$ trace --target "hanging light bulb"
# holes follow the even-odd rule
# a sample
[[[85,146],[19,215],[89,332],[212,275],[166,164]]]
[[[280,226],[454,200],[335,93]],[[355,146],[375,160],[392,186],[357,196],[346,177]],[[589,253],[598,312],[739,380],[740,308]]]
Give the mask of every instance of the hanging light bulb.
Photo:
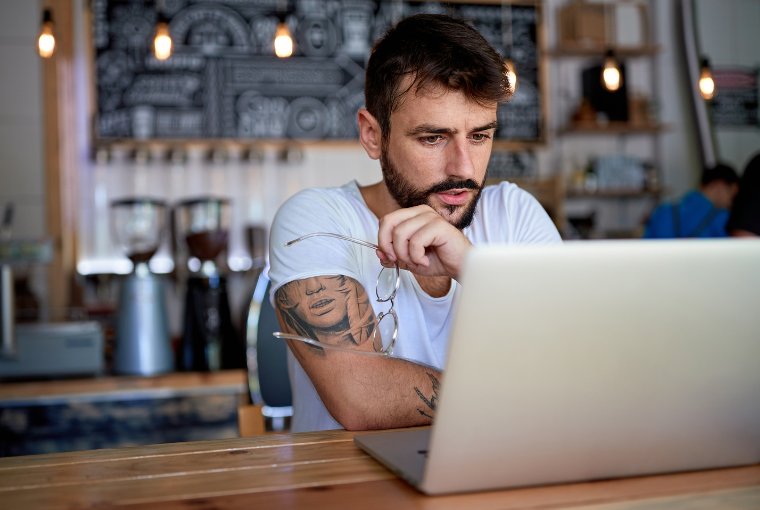
[[[699,87],[703,100],[710,100],[714,97],[715,89],[715,84],[709,64],[709,60],[706,58],[702,58],[701,72],[699,82]]]
[[[53,31],[52,15],[50,10],[46,9],[43,14],[43,21],[38,40],[38,48],[40,56],[44,58],[48,58],[52,56],[56,48],[56,43]]]
[[[507,78],[509,85],[509,89],[508,91],[510,95],[514,94],[517,88],[518,84],[518,79],[514,62],[508,57],[505,61],[505,65],[507,69]]]
[[[169,34],[168,26],[166,22],[159,22],[156,27],[156,32],[154,40],[154,45],[155,55],[158,60],[166,60],[172,54],[172,40]]]
[[[606,52],[604,67],[602,73],[602,82],[605,88],[611,92],[614,92],[618,90],[622,84],[622,77],[619,66],[614,56],[614,53],[611,49]]]
[[[279,25],[276,31],[274,43],[275,53],[278,57],[283,58],[290,57],[293,52],[293,42],[291,34],[287,25],[283,20]]]

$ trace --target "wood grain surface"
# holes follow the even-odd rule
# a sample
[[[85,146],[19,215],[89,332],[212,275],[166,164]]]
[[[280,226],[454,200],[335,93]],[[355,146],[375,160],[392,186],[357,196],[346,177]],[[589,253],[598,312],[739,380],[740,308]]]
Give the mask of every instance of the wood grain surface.
[[[422,495],[374,461],[354,445],[353,438],[357,433],[345,431],[325,431],[299,434],[283,434],[235,439],[0,459],[0,506],[4,509],[63,509],[124,506],[137,509],[159,508],[167,509],[355,508],[444,509],[467,508],[498,509],[518,509],[583,508],[603,510],[645,510],[723,508],[737,510],[760,508],[760,466],[491,492],[434,497]]]

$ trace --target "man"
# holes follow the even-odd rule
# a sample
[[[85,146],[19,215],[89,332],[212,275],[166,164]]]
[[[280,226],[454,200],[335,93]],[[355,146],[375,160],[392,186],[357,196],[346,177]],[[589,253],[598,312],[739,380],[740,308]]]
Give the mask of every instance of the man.
[[[496,107],[509,90],[503,61],[481,35],[463,21],[440,15],[417,15],[401,21],[375,44],[366,69],[365,91],[366,107],[358,112],[360,141],[370,158],[380,160],[384,180],[376,184],[360,188],[355,181],[340,188],[304,190],[284,204],[273,221],[270,248],[272,297],[283,333],[308,338],[345,351],[324,348],[288,339],[291,381],[294,392],[293,432],[343,428],[354,430],[402,427],[429,424],[435,413],[459,276],[466,250],[475,243],[559,243],[559,234],[542,208],[530,195],[511,184],[483,188],[493,138],[497,127]],[[364,356],[348,351],[377,352],[375,329],[392,336],[393,330],[384,326],[392,306],[398,318],[398,338],[391,358]],[[380,245],[377,251],[331,237],[312,237],[286,247],[287,242],[315,232],[328,232]],[[402,270],[395,298],[389,300],[381,288],[394,285],[378,273],[398,263]],[[384,317],[380,328],[376,317]]]
[[[739,191],[733,203],[729,220],[726,227],[731,236],[752,238],[760,236],[760,154],[756,154],[746,166],[739,183]]]
[[[729,166],[721,164],[703,171],[700,189],[689,192],[675,206],[671,204],[660,205],[652,214],[645,230],[644,238],[696,238],[727,237],[726,225],[729,217],[729,209],[738,191],[738,178],[734,169]]]

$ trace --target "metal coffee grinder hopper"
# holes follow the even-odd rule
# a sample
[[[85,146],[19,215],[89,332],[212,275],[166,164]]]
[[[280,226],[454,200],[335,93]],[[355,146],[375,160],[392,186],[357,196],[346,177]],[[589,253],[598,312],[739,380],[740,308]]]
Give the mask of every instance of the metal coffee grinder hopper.
[[[245,367],[245,348],[233,327],[228,299],[226,278],[217,269],[216,260],[227,249],[230,220],[230,203],[226,198],[200,197],[183,201],[177,204],[175,216],[179,238],[184,239],[189,254],[197,265],[187,282],[187,291],[184,315],[184,329],[178,352],[177,365],[179,370],[212,371]]]
[[[150,271],[148,262],[158,249],[166,223],[166,206],[164,202],[146,198],[133,198],[111,202],[111,230],[116,243],[134,264],[134,270],[124,281],[121,289],[117,325],[117,333],[114,366],[116,372],[123,374],[153,375],[173,370],[174,365],[168,330],[166,306],[161,279]]]

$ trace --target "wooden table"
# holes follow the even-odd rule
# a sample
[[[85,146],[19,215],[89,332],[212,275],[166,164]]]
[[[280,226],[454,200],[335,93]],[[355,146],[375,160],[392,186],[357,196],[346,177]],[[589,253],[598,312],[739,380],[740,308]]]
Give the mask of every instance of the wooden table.
[[[429,497],[420,494],[362,452],[353,443],[354,433],[345,430],[296,434],[282,434],[245,438],[0,459],[0,508],[33,510],[120,506],[133,508],[243,510],[284,508],[336,509],[340,508],[445,509],[474,508],[487,510],[572,508],[603,510],[729,509],[736,510],[760,508],[760,465],[740,468],[460,495]]]

